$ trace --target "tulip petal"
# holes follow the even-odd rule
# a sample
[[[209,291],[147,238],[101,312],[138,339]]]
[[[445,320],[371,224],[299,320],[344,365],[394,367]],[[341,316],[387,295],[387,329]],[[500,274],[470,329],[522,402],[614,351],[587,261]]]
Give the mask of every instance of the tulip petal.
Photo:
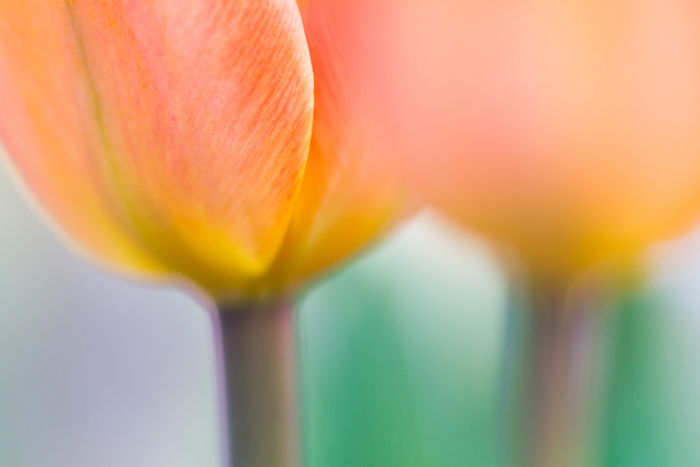
[[[351,36],[351,16],[338,14],[336,3],[323,0],[310,0],[300,3],[314,70],[315,84],[315,111],[310,155],[304,180],[283,252],[277,266],[283,276],[292,277],[297,281],[319,272],[351,254],[386,230],[407,210],[407,194],[380,152],[389,150],[377,124],[371,113],[371,108],[356,70],[361,64],[357,63],[353,40],[361,36]],[[343,13],[357,14],[361,11],[350,8]]]
[[[20,173],[60,225],[93,252],[113,262],[133,264],[121,255],[127,249],[133,257],[147,258],[161,269],[183,273],[210,289],[228,288],[233,280],[246,280],[262,273],[276,255],[285,234],[305,168],[313,110],[313,77],[299,11],[293,0],[155,0],[147,2],[132,0],[69,0],[42,2],[5,2],[0,9],[0,92],[4,108],[0,114],[0,133]]]
[[[95,144],[92,121],[84,103],[85,95],[81,92],[77,50],[70,34],[65,5],[61,2],[4,2],[0,10],[0,137],[11,156],[15,167],[35,196],[62,226],[89,251],[98,252],[109,261],[132,268],[155,267],[147,256],[136,249],[106,208],[100,190],[95,186],[93,148]]]

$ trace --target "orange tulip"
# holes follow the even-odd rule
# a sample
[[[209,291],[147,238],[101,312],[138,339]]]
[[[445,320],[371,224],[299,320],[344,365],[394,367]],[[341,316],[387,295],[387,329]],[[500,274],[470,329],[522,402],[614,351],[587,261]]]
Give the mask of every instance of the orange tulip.
[[[63,232],[93,258],[130,273],[161,278],[186,278],[213,297],[222,312],[218,321],[227,401],[234,422],[230,429],[231,457],[237,465],[296,466],[295,330],[289,308],[276,302],[322,271],[340,262],[386,230],[405,210],[403,189],[377,155],[385,150],[382,136],[372,123],[370,102],[327,24],[310,3],[291,0],[4,0],[0,5],[0,137],[21,180]]]
[[[690,227],[700,215],[700,5],[694,0],[526,1],[395,0],[350,2],[339,0],[345,8],[358,13],[369,7],[373,13],[363,15],[354,29],[372,41],[372,48],[353,36],[347,46],[367,65],[366,77],[383,101],[377,113],[383,113],[399,141],[406,142],[396,169],[405,171],[428,198],[458,222],[518,251],[536,274],[553,275],[574,274],[591,265],[607,261],[628,262],[647,246]]]
[[[518,444],[523,450],[504,463],[537,467],[590,464],[575,457],[592,437],[575,431],[587,425],[584,413],[597,412],[583,400],[594,376],[585,372],[600,360],[593,355],[595,326],[588,322],[606,289],[599,282],[614,282],[647,246],[691,227],[700,218],[700,1],[688,0],[336,0],[326,16],[350,31],[343,46],[364,70],[363,80],[380,103],[375,110],[400,148],[395,169],[404,171],[432,202],[462,226],[473,229],[519,257],[530,293],[530,322],[522,328],[522,348],[509,342],[510,361],[532,365],[520,387],[528,391],[515,397],[530,405],[521,410],[523,424],[513,423],[527,440]],[[510,323],[525,322],[520,316]],[[599,290],[590,292],[592,282]]]
[[[339,59],[321,28],[310,22],[308,44],[298,5],[291,0],[181,1],[54,1],[41,2],[5,1],[0,10],[0,136],[19,175],[61,229],[84,250],[111,265],[155,277],[186,277],[223,302],[280,294],[343,259],[385,230],[402,210],[402,196],[390,174],[375,162],[376,145],[364,113],[354,103],[352,81],[337,72]]]

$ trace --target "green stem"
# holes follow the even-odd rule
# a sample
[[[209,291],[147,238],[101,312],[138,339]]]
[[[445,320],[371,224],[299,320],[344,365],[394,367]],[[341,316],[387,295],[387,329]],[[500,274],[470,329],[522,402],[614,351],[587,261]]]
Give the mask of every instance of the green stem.
[[[528,467],[574,467],[588,465],[588,458],[591,454],[591,436],[589,428],[595,414],[596,382],[597,373],[594,369],[598,335],[595,331],[598,312],[588,293],[563,287],[538,287],[524,315],[511,321],[520,324],[523,337],[522,346],[509,346],[510,352],[522,352],[522,358],[515,359],[523,363],[513,369],[518,376],[509,380],[519,380],[523,384],[512,387],[513,395],[519,403],[511,404],[512,411],[518,405],[519,409],[514,418],[520,421],[513,425],[511,433],[516,435],[516,454],[508,465],[518,465]],[[514,309],[513,313],[523,312]]]
[[[581,359],[586,357],[585,327],[588,316],[587,311],[568,308],[562,297],[555,296],[538,303],[539,309],[533,310],[531,330],[531,396],[531,433],[533,437],[530,465],[540,467],[575,466],[579,461],[579,432],[585,394],[582,390],[585,367]]]
[[[220,306],[217,315],[217,336],[219,341],[221,393],[222,402],[226,407],[227,456],[225,465],[233,467],[297,467],[299,463],[296,330],[292,306],[286,303],[264,306],[242,307]]]

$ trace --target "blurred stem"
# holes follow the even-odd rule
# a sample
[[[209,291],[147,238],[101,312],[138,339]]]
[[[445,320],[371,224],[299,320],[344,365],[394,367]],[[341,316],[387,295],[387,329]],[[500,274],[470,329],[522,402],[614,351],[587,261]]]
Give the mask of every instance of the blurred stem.
[[[508,465],[522,465],[528,467],[571,467],[588,465],[586,457],[590,454],[588,426],[594,405],[593,363],[598,335],[594,331],[598,313],[590,291],[575,290],[565,285],[552,287],[535,287],[525,316],[511,317],[511,326],[514,321],[520,323],[523,334],[522,346],[509,346],[509,352],[524,350],[519,379],[523,384],[519,387],[519,415],[521,423],[515,425],[519,442],[517,460]],[[521,313],[519,309],[510,313]]]
[[[581,456],[579,443],[586,437],[580,436],[581,418],[586,401],[585,381],[586,375],[585,359],[590,351],[586,327],[593,311],[567,303],[564,290],[556,290],[550,294],[546,293],[535,301],[535,307],[532,311],[531,338],[531,372],[530,401],[533,439],[530,465],[540,467],[554,467],[566,465],[577,465]]]
[[[232,467],[298,467],[299,461],[296,331],[293,308],[289,303],[276,303],[271,305],[244,307],[220,306],[215,316],[215,331],[218,339],[219,371],[222,407],[227,408],[222,430],[226,434],[228,448],[225,464]]]

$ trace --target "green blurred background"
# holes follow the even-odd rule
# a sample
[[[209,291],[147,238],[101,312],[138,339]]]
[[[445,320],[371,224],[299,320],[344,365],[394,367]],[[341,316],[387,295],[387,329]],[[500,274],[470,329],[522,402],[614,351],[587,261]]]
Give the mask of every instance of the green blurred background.
[[[209,322],[202,308],[182,292],[124,281],[97,270],[66,249],[27,207],[4,169],[0,171],[0,447],[0,467],[218,467],[214,376]],[[429,467],[498,466],[504,455],[501,381],[507,296],[504,275],[481,242],[455,231],[430,214],[423,214],[373,251],[308,291],[298,302],[302,345],[303,392],[307,465],[315,467]],[[615,310],[605,313],[605,351],[599,420],[595,427],[598,464],[605,466],[700,467],[700,237],[694,234],[651,253],[649,286],[626,296]]]

